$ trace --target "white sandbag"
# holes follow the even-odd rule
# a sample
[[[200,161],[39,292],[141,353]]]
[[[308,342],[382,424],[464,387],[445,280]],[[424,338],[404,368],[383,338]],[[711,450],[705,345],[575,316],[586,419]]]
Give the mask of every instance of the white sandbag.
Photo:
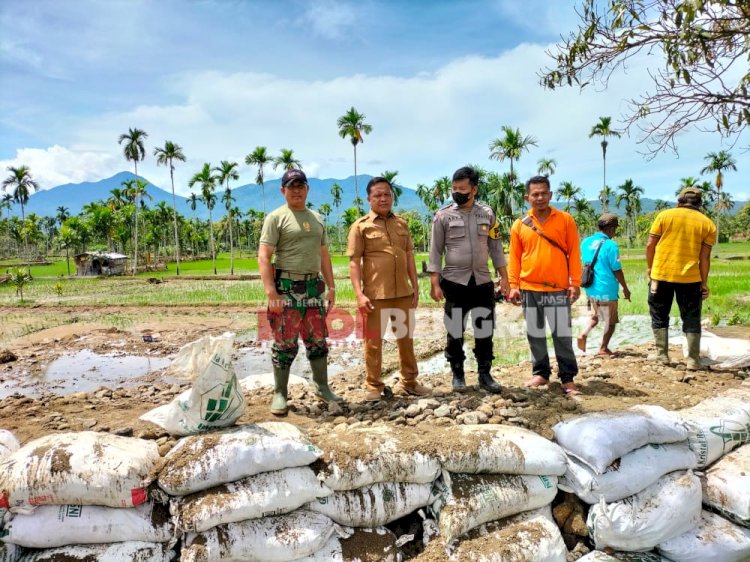
[[[171,521],[168,506],[149,503],[126,509],[86,505],[48,505],[37,507],[30,515],[17,514],[6,526],[1,540],[28,548],[50,548],[69,545],[138,541],[149,542],[168,542],[174,537],[174,526]]]
[[[569,453],[588,465],[598,474],[602,474],[615,460],[636,449],[648,444],[659,444],[683,441],[687,438],[687,429],[678,416],[658,406],[638,406],[622,411],[595,412],[560,422],[553,427],[557,442]]]
[[[599,550],[595,550],[577,560],[580,562],[672,562],[656,553],[650,552],[615,552],[611,555]]]
[[[676,472],[665,476],[638,494],[617,502],[609,503],[602,501],[590,508],[587,521],[590,535],[598,549],[608,547],[619,550],[629,551],[650,550],[657,545],[682,534],[696,526],[701,514],[701,499],[700,480],[689,470],[688,472]]]
[[[171,507],[177,525],[180,530],[198,532],[206,530],[221,524],[288,513],[317,498],[329,496],[333,492],[319,481],[313,470],[308,467],[296,467],[277,471],[266,472],[222,485],[174,500]]]
[[[703,503],[711,507],[739,524],[750,527],[750,444],[747,444],[728,454],[709,468],[701,478],[703,489]]]
[[[423,450],[425,442],[422,435],[416,435],[413,429],[381,425],[372,427],[349,429],[342,431],[333,431],[317,438],[315,443],[324,453],[316,465],[319,476],[327,486],[333,490],[351,490],[379,482],[396,482],[429,483],[436,479],[440,471],[440,463],[435,455]]]
[[[559,479],[558,487],[564,491],[573,493],[588,504],[596,504],[602,499],[606,502],[613,502],[638,493],[666,474],[679,470],[693,469],[696,465],[696,457],[686,442],[661,445],[647,445],[625,455],[618,459],[602,474],[597,474],[586,465],[572,457],[568,461],[568,471]]]
[[[237,379],[231,360],[234,334],[225,334],[218,337],[207,336],[184,346],[177,355],[169,372],[193,379],[193,386],[176,397],[169,403],[158,407],[142,415],[139,419],[151,422],[163,428],[171,434],[183,436],[232,425],[245,411],[245,400]]]
[[[0,429],[0,461],[20,448],[20,445],[13,433],[7,430]]]
[[[166,544],[139,542],[121,542],[108,544],[67,546],[43,550],[27,551],[18,562],[154,562],[169,562],[176,555]]]
[[[307,504],[306,508],[316,512],[324,514],[337,523],[352,527],[363,527],[370,528],[382,526],[406,515],[429,504],[432,484],[396,483],[377,483],[356,490],[335,492],[328,497],[320,498]]]
[[[697,526],[684,534],[659,544],[657,548],[665,556],[675,562],[745,562],[750,560],[750,530],[734,524],[720,516],[704,510]]]
[[[700,349],[700,355],[717,362],[722,362],[729,361],[743,355],[750,354],[750,341],[746,339],[721,337],[705,330],[701,332]],[[682,337],[681,341],[683,349],[683,356],[687,358],[689,352],[686,338]]]
[[[472,530],[457,545],[453,556],[455,560],[477,562],[566,562],[568,552],[559,529],[552,519],[550,509],[547,507],[526,512],[502,520],[484,524]]]
[[[336,532],[320,550],[308,557],[303,558],[294,562],[360,562],[367,561],[390,562],[400,562],[402,558],[397,543],[397,538],[394,533],[384,527],[374,529],[350,528],[339,528],[338,530],[344,536],[339,536]]]
[[[306,435],[293,425],[283,422],[265,422],[256,424],[250,424],[214,433],[183,438],[168,453],[158,479],[158,485],[167,493],[174,496],[182,496],[260,473],[311,464],[321,455],[321,451],[311,443]]]
[[[21,555],[21,549],[15,545],[7,544],[0,542],[0,562],[19,562]]]
[[[39,505],[60,504],[100,505],[111,507],[130,507],[146,502],[146,487],[151,481],[150,472],[159,458],[158,445],[153,441],[115,436],[110,433],[86,432],[53,434],[31,441],[5,459],[0,462],[0,506],[18,511]]]
[[[696,454],[698,461],[698,468],[705,468],[738,446],[750,440],[750,395],[738,389],[731,391],[725,392],[718,396],[707,398],[694,406],[677,412],[685,421],[689,431],[688,442]]]
[[[557,476],[522,475],[472,474],[453,474],[443,471],[442,486],[438,482],[432,493],[437,496],[431,507],[439,520],[440,535],[446,544],[470,530],[486,522],[493,521],[550,504],[557,493]]]
[[[565,472],[567,459],[563,450],[556,444],[527,429],[503,425],[460,425],[452,429],[453,437],[447,440],[441,428],[441,436],[435,445],[435,449],[444,469],[456,473],[483,473],[506,474],[561,475]]]
[[[333,534],[334,526],[332,520],[321,514],[305,510],[299,510],[291,513],[278,516],[226,524],[200,533],[190,533],[185,536],[180,562],[286,562],[309,556],[322,548]]]

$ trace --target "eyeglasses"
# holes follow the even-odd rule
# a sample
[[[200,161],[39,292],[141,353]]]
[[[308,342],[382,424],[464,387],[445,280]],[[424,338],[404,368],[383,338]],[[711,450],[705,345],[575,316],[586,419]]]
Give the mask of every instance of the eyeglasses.
[[[298,180],[284,186],[287,189],[298,189],[296,190],[302,189],[307,187],[308,183]]]

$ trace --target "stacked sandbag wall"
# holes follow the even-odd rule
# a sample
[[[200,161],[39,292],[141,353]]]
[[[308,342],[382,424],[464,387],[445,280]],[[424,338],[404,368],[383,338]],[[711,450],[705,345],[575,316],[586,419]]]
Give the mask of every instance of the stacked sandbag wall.
[[[95,432],[79,432],[50,435],[34,440],[0,460],[0,506],[10,511],[0,535],[4,545],[14,545],[8,557],[22,553],[20,560],[24,562],[66,559],[167,561],[173,559],[172,547],[177,538],[167,507],[148,501],[147,488],[153,478],[159,457],[155,442]]]

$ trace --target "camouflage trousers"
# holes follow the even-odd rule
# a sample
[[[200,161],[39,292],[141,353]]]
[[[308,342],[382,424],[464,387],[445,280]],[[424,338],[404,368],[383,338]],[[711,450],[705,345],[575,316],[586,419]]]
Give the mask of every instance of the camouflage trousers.
[[[277,290],[284,300],[284,307],[280,313],[267,313],[274,340],[272,347],[272,362],[275,367],[289,367],[297,356],[299,345],[297,340],[301,337],[305,346],[307,359],[328,356],[326,316],[325,303],[322,298],[323,288],[317,279],[312,279],[304,283],[304,290],[298,283],[293,285],[288,279],[277,279]]]

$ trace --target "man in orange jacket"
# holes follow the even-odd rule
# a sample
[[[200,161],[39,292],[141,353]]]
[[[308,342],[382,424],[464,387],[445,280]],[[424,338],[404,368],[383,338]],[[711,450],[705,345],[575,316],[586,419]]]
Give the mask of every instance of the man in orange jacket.
[[[524,384],[528,387],[547,386],[551,374],[551,370],[546,340],[545,318],[550,327],[562,386],[567,394],[580,394],[573,381],[578,369],[572,343],[571,306],[579,297],[582,266],[577,228],[572,215],[549,206],[552,195],[548,178],[544,176],[534,176],[527,182],[525,199],[532,206],[527,216],[515,221],[511,230],[508,271],[510,289],[507,298],[515,304],[523,304],[527,327],[527,336],[532,357],[533,377]]]

